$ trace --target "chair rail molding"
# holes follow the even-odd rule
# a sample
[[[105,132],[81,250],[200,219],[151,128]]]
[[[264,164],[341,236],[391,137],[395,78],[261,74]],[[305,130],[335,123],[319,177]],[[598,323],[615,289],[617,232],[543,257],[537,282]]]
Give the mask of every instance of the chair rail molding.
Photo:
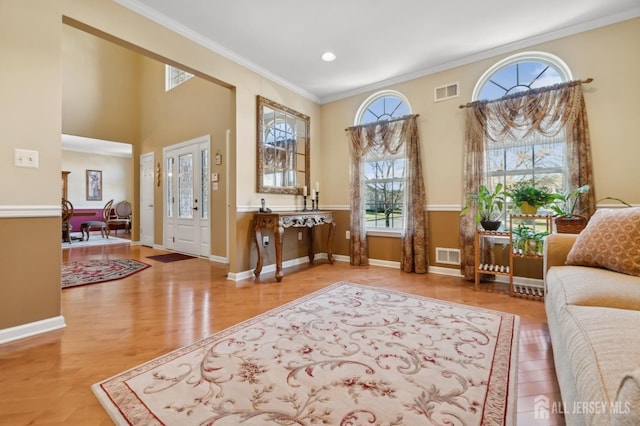
[[[61,217],[61,206],[59,205],[0,205],[0,218],[21,218],[44,217]]]

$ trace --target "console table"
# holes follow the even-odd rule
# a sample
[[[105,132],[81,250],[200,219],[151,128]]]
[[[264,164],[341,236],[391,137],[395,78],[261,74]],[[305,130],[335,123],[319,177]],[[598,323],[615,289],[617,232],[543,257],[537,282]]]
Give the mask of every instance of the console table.
[[[329,225],[329,231],[327,245],[327,252],[329,263],[333,264],[332,246],[335,230],[335,223],[332,212],[328,211],[297,211],[293,212],[255,213],[254,220],[255,239],[257,250],[258,259],[254,274],[256,277],[260,275],[262,268],[263,261],[262,250],[262,229],[272,229],[274,234],[276,258],[276,267],[275,278],[279,282],[283,279],[282,267],[282,245],[284,230],[291,227],[300,228],[307,228],[308,238],[308,255],[311,264],[314,258],[313,248],[314,246],[314,227],[326,224]]]

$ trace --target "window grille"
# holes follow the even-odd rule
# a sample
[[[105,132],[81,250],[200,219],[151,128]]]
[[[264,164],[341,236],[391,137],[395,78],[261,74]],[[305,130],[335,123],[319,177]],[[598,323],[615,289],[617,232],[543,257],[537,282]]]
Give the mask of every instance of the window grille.
[[[187,72],[172,66],[166,64],[165,69],[165,91],[168,91],[172,89],[185,82],[193,76],[193,74]]]

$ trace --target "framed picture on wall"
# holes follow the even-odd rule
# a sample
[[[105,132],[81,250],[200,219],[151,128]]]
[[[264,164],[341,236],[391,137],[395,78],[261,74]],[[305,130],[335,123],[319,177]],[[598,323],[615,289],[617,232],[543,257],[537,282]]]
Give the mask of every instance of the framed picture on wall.
[[[102,201],[102,171],[96,170],[86,170],[86,200],[91,201]]]

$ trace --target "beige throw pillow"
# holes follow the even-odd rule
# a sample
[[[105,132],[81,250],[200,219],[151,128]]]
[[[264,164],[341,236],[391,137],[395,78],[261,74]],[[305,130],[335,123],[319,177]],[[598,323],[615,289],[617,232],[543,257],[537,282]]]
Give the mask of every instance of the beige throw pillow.
[[[571,265],[598,267],[640,277],[640,206],[630,208],[608,209],[599,209],[591,218],[586,227],[578,236],[572,248],[568,254],[566,264]]]

